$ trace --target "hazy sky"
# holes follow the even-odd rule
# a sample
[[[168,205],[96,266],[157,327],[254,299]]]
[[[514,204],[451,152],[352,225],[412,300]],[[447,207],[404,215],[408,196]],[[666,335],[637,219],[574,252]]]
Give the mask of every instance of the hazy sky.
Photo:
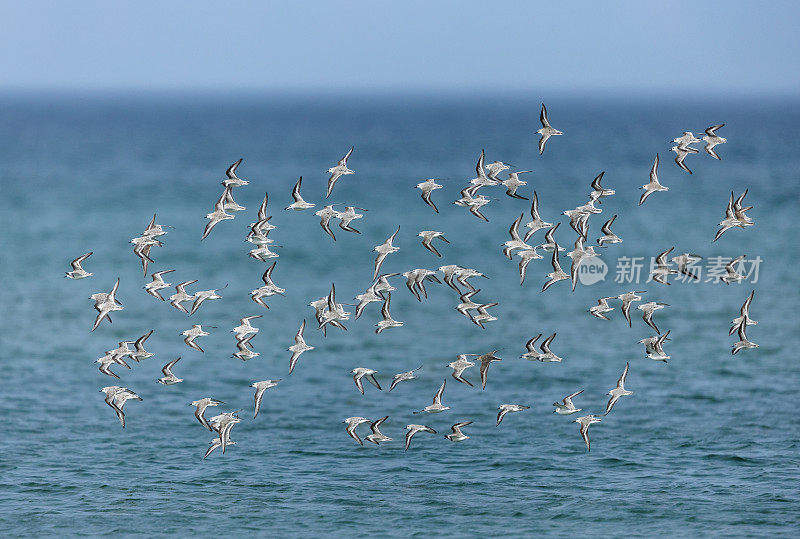
[[[0,1],[0,89],[52,88],[89,89],[304,90],[379,89],[457,91],[517,90],[638,91],[723,93],[796,92],[800,85],[800,42],[796,29],[800,21],[800,1],[743,2],[702,0],[658,2],[638,1],[416,1],[251,1],[85,0],[77,1]]]

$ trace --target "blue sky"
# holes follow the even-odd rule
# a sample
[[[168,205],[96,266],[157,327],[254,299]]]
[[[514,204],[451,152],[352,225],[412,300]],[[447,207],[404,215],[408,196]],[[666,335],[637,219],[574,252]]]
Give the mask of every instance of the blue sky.
[[[140,90],[261,91],[399,90],[472,92],[553,90],[613,92],[620,91],[726,93],[796,93],[800,85],[800,41],[795,34],[800,17],[800,2],[682,1],[659,2],[629,1],[524,2],[488,1],[251,1],[138,1],[85,0],[75,2],[34,1],[1,3],[0,10],[0,89]]]

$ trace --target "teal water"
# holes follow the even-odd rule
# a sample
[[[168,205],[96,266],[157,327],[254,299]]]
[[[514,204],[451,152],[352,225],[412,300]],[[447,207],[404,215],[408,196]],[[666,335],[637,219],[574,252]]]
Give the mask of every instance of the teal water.
[[[5,97],[0,100],[0,180],[5,203],[0,215],[2,256],[0,379],[0,522],[6,535],[121,534],[125,535],[334,536],[591,535],[796,535],[800,519],[800,423],[794,405],[800,385],[797,256],[794,223],[800,198],[800,116],[796,101],[673,101],[657,99],[548,99],[551,123],[567,134],[551,139],[542,158],[536,153],[538,100],[502,97],[435,99],[164,97]],[[473,172],[481,147],[487,155],[533,171],[521,195],[537,190],[544,219],[562,222],[555,239],[567,247],[575,240],[561,211],[584,203],[593,176],[605,169],[604,185],[617,191],[591,220],[591,238],[610,215],[619,214],[613,230],[625,240],[600,255],[612,269],[604,281],[571,292],[563,282],[540,294],[549,260],[532,261],[525,286],[519,287],[517,266],[499,253],[509,225],[529,204],[488,188],[487,224],[451,203]],[[347,301],[370,285],[375,247],[399,225],[403,226],[384,272],[455,263],[484,271],[479,299],[498,302],[497,320],[482,331],[452,309],[459,300],[449,288],[431,283],[428,300],[419,304],[398,280],[391,313],[406,326],[375,335],[379,304],[325,338],[310,324],[305,339],[317,349],[303,355],[295,372],[287,377],[288,347],[301,320],[314,321],[308,302],[325,294],[335,281],[339,301]],[[652,256],[674,245],[677,252],[762,259],[758,282],[738,285],[614,283],[617,257]],[[168,282],[199,279],[192,291],[227,286],[223,300],[205,303],[191,319],[144,293],[141,267],[127,242],[142,231],[155,211],[161,223],[172,225],[150,271],[175,268]],[[312,212],[283,212],[298,175],[307,201],[321,204],[329,167],[353,144],[352,175],[341,178],[330,201],[368,208],[355,236],[335,229],[337,243],[324,234]],[[585,312],[597,299],[632,289],[647,290],[646,298],[671,304],[655,316],[660,328],[671,330],[668,365],[646,360],[638,340],[652,333],[635,313],[629,329],[617,309],[603,322]],[[127,427],[123,431],[97,389],[116,382],[98,372],[93,361],[118,342],[152,330],[148,348],[156,356],[122,371],[122,382],[145,399],[126,405]],[[248,299],[266,265],[248,258],[244,237],[266,190],[280,255],[273,278],[287,296],[268,298],[268,312]],[[188,402],[210,395],[243,412],[230,451],[201,459],[211,437],[196,421]],[[599,413],[627,361],[631,391],[601,423],[591,427],[592,451],[587,454],[575,423],[552,413],[551,403],[582,387],[576,403],[586,413]],[[669,150],[673,136],[724,121],[721,162],[702,154],[688,158],[691,177],[676,167]],[[240,173],[251,185],[235,190],[236,201],[248,207],[200,242],[206,214],[213,208],[226,166],[243,156]],[[445,365],[459,354],[495,350],[503,361],[492,366],[486,391],[454,383]],[[730,231],[711,244],[729,194],[747,189],[756,227]],[[354,415],[389,417],[382,431],[396,440],[378,447],[357,445],[346,435],[342,419]],[[423,365],[418,379],[388,391],[358,394],[349,373],[356,366],[374,367],[385,389],[393,374]],[[751,289],[756,290],[748,336],[761,347],[732,356],[727,328]],[[251,314],[262,314],[253,343],[260,357],[245,363],[229,357],[235,349],[230,329]],[[118,276],[124,309],[93,333],[91,293],[109,290]],[[518,360],[528,337],[559,332],[552,349],[565,359],[558,365]],[[641,208],[636,204],[656,151],[663,157],[659,176],[670,192],[654,194]],[[205,354],[187,348],[178,334],[194,322],[220,327],[201,341]],[[442,230],[452,244],[440,246],[441,260],[422,248],[415,234],[422,229]],[[438,216],[420,200],[415,183],[429,177],[444,178],[445,188],[434,193]],[[89,280],[62,279],[72,258],[91,249]],[[258,419],[252,419],[252,381],[282,378],[266,395]],[[427,405],[446,376],[445,413],[422,417],[411,413]],[[402,444],[405,424],[422,421],[439,431],[437,437],[420,433],[407,453]],[[179,355],[180,384],[168,388],[155,383],[165,362]],[[496,407],[508,401],[532,406],[494,426]],[[453,422],[473,419],[463,444],[442,439]],[[477,368],[465,373],[475,383]]]

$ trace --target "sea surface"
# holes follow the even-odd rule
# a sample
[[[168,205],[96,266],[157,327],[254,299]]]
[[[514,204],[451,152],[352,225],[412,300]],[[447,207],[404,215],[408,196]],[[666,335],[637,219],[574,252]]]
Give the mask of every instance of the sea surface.
[[[154,536],[569,536],[797,536],[800,525],[800,453],[797,220],[800,198],[800,100],[573,96],[340,96],[56,95],[0,96],[0,275],[0,368],[0,528],[5,536],[121,535]],[[625,242],[598,250],[609,271],[604,280],[572,290],[566,281],[540,293],[550,259],[532,260],[524,286],[520,286],[517,265],[499,252],[511,223],[530,203],[506,197],[502,188],[485,188],[487,224],[452,203],[472,177],[480,151],[528,173],[522,196],[536,190],[543,219],[562,223],[555,238],[570,251],[576,236],[561,212],[585,203],[593,177],[605,170],[604,186],[617,191],[590,220],[591,244],[606,220],[618,214],[613,229]],[[398,227],[402,226],[384,272],[456,264],[478,269],[490,278],[472,280],[498,319],[482,330],[454,310],[459,297],[446,285],[428,284],[428,299],[419,303],[396,277],[390,313],[405,326],[375,335],[380,303],[323,337],[307,304],[336,285],[337,300],[347,303],[371,284],[375,247]],[[128,241],[140,234],[154,213],[169,229],[149,271],[174,269],[167,282],[199,279],[188,291],[222,288],[223,300],[206,302],[191,318],[144,293],[142,269]],[[760,257],[758,278],[739,284],[645,282],[651,257],[671,247],[705,257]],[[292,186],[303,175],[302,195],[319,209],[325,202],[326,172],[354,144],[350,175],[341,178],[328,202],[367,208],[352,234],[333,227],[336,243],[324,233],[312,211],[286,212]],[[604,322],[586,312],[598,299],[630,290],[645,290],[644,299],[670,304],[654,316],[661,331],[671,330],[667,364],[646,359],[639,340],[654,333],[634,308],[630,329],[617,307]],[[144,400],[127,402],[124,431],[98,389],[118,382],[97,372],[96,357],[153,329],[147,347],[156,356],[116,372]],[[279,256],[273,279],[287,291],[261,308],[248,298],[268,264],[247,257],[251,245],[243,241],[266,191]],[[218,411],[240,410],[242,422],[231,431],[236,445],[202,459],[212,435],[195,420],[190,402],[209,395],[226,403]],[[589,430],[593,448],[588,453],[573,418],[555,415],[551,403],[581,388],[579,415],[601,412],[627,361],[631,364],[626,386],[633,392]],[[251,183],[234,191],[236,201],[248,208],[199,241],[228,165],[242,157],[239,175]],[[688,157],[691,176],[674,165],[670,141],[686,130],[698,131],[721,122],[720,162],[702,152]],[[477,367],[465,372],[476,388],[457,383],[446,366],[457,354],[496,351],[503,360],[491,366],[487,388],[480,390]],[[756,226],[733,230],[711,243],[731,192],[744,192]],[[344,431],[346,416],[384,417],[388,444],[359,446]],[[730,323],[751,290],[755,290],[748,337],[761,347],[731,356]],[[239,317],[257,314],[256,358],[245,363],[231,357]],[[123,309],[93,332],[92,293],[109,291],[118,277]],[[540,363],[519,359],[530,336],[556,333],[552,348],[564,362]],[[566,134],[551,138],[542,157],[536,148],[540,100],[547,102],[551,124]],[[290,377],[287,368],[293,336],[305,318],[310,346]],[[670,190],[637,202],[656,153],[661,154],[659,177]],[[640,283],[617,282],[619,257],[646,257]],[[350,372],[356,366],[376,369],[383,391],[366,384],[364,397],[356,390]],[[178,333],[197,323],[217,327],[199,341],[205,353],[188,348]],[[444,188],[433,193],[439,214],[424,204],[414,186],[425,178],[441,178]],[[441,260],[420,246],[419,230],[442,230],[451,244],[439,244]],[[94,253],[83,265],[94,276],[77,282],[63,278],[71,260],[88,250]],[[267,393],[254,421],[252,381],[281,378]],[[155,383],[164,364],[180,355],[175,373],[186,381],[169,387]],[[427,423],[439,434],[419,433],[406,453],[402,440],[407,423]],[[456,445],[443,438],[452,423],[470,420],[469,439]],[[444,413],[419,416],[445,378]],[[418,378],[387,392],[393,374],[421,366]],[[531,406],[495,425],[497,407],[505,402]]]

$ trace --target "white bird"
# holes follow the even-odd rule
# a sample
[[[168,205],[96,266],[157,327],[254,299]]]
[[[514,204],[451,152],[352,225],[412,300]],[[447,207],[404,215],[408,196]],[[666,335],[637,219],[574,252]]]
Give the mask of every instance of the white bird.
[[[377,328],[375,334],[379,334],[386,329],[403,326],[403,322],[394,320],[391,316],[389,310],[391,298],[391,293],[388,293],[382,307],[381,312],[383,319],[376,324]]]
[[[528,200],[527,198],[517,194],[517,189],[522,186],[527,185],[527,182],[519,179],[519,174],[534,172],[530,170],[525,170],[523,171],[512,172],[508,173],[508,179],[502,181],[502,183],[507,189],[506,194],[510,197],[524,200]]]
[[[530,408],[529,406],[520,405],[516,404],[502,404],[498,409],[499,411],[497,415],[496,426],[499,426],[506,414],[510,412],[518,412],[523,411]]]
[[[180,333],[185,336],[184,341],[188,346],[201,352],[205,352],[199,345],[194,342],[196,338],[209,335],[209,333],[203,330],[202,325],[196,324],[189,329]],[[207,326],[212,328],[215,326]]]
[[[738,326],[736,329],[739,339],[732,347],[732,353],[733,355],[737,354],[740,350],[747,349],[758,348],[759,345],[755,343],[750,341],[746,335],[746,328],[747,324],[743,321],[738,324]]]
[[[734,196],[732,191],[726,210],[726,217],[719,224],[720,228],[715,235],[714,242],[728,230],[735,227],[743,228],[754,225],[754,221],[744,213],[753,206],[743,207],[742,204],[743,200],[749,190],[744,190],[746,191],[734,201]]]
[[[737,272],[737,268],[742,261],[744,260],[746,255],[742,255],[731,260],[725,267],[726,274],[720,277],[719,279],[726,284],[736,283],[741,281],[745,279],[745,276]]]
[[[183,381],[184,380],[175,376],[171,369],[176,364],[180,361],[181,357],[178,357],[165,365],[162,369],[163,377],[156,380],[160,383],[164,385],[172,385]]]
[[[481,213],[480,209],[484,206],[490,202],[490,199],[482,195],[478,195],[480,196],[473,198],[468,205],[470,213],[483,220],[488,222],[488,219]]]
[[[209,447],[206,451],[203,458],[207,458],[210,454],[223,445],[223,441],[218,437],[214,437],[209,443]],[[227,430],[225,433],[226,438],[225,442],[224,442],[226,446],[236,445],[236,442],[230,439],[229,435],[231,430]]]
[[[602,421],[602,419],[593,415],[587,415],[576,419],[575,422],[580,424],[580,432],[581,436],[585,443],[587,447],[587,451],[590,451],[590,440],[588,434],[588,429],[590,425],[594,423],[598,423]]]
[[[230,438],[230,432],[235,425],[241,421],[236,415],[234,415],[239,411],[220,414],[211,418],[208,422],[212,429],[218,432],[221,446],[223,454],[224,454]]]
[[[159,290],[171,287],[171,283],[168,283],[163,280],[163,275],[176,271],[173,269],[169,270],[164,270],[151,274],[152,282],[148,283],[143,287],[148,294],[163,301],[164,299],[159,292]]]
[[[438,268],[438,272],[439,271],[443,273],[443,281],[460,295],[461,292],[457,285],[453,281],[453,279],[458,276],[458,275],[463,268],[457,265],[446,265]]]
[[[254,335],[259,332],[259,328],[252,326],[250,321],[254,319],[261,318],[263,315],[252,315],[240,319],[240,325],[236,327],[231,330],[235,335],[235,339],[239,340],[246,337],[251,334]]]
[[[495,161],[484,167],[488,172],[487,174],[488,178],[496,181],[502,184],[497,177],[500,172],[507,170],[513,165],[508,164],[501,161]]]
[[[617,299],[621,300],[621,310],[625,318],[629,322],[629,327],[633,327],[632,326],[630,315],[630,309],[633,302],[641,301],[642,297],[638,295],[646,292],[644,291],[631,291],[618,295]]]
[[[290,375],[293,371],[301,354],[307,351],[315,349],[315,347],[307,345],[304,339],[304,331],[306,323],[304,318],[299,329],[294,338],[295,344],[289,347],[287,350],[293,352],[289,362],[289,373]]]
[[[595,206],[595,202],[599,200],[600,197],[593,192],[589,194],[590,200],[585,204],[577,207],[576,210],[584,213],[593,214],[598,214],[602,213],[602,209]]]
[[[670,305],[666,303],[656,302],[648,302],[640,305],[637,308],[642,311],[642,317],[645,323],[652,328],[658,333],[660,333],[660,331],[657,327],[652,318],[655,311],[662,309],[666,306]]]
[[[639,205],[642,205],[645,201],[652,193],[660,191],[668,191],[669,188],[660,184],[658,178],[657,172],[659,160],[658,154],[657,154],[652,168],[650,172],[650,182],[640,187],[646,191],[640,196]]]
[[[458,381],[467,385],[473,388],[473,384],[463,377],[463,372],[468,368],[473,367],[476,363],[467,360],[467,356],[478,356],[475,354],[459,354],[456,361],[449,363],[447,366],[453,369],[452,377]]]
[[[224,403],[224,402],[207,397],[191,402],[191,406],[195,406],[195,410],[194,414],[200,423],[210,431],[214,431],[213,430],[206,419],[204,415],[206,408],[210,406],[214,407]]]
[[[131,341],[120,341],[118,344],[118,348],[105,352],[112,356],[116,360],[120,360],[126,357],[132,357],[133,351],[129,347],[129,345],[134,343]]]
[[[327,170],[331,175],[328,180],[328,184],[326,198],[329,197],[338,179],[343,175],[354,174],[354,171],[349,169],[347,166],[347,161],[354,149],[352,146],[351,148],[342,159],[340,159],[337,165]]]
[[[221,290],[228,286],[226,284],[225,287],[218,289],[198,291],[194,294],[194,301],[191,309],[189,314],[191,315],[195,313],[202,303],[208,300],[213,300],[222,299],[222,296],[217,293],[220,289]]]
[[[488,220],[480,211],[481,208],[490,202],[490,199],[482,195],[475,196],[479,187],[475,185],[471,186],[461,190],[461,198],[452,203],[456,205],[469,208],[470,213],[483,220],[488,222]]]
[[[185,288],[190,285],[196,283],[197,279],[186,281],[176,285],[176,293],[172,295],[168,298],[171,306],[183,312],[188,314],[188,312],[182,303],[193,299],[195,295],[190,295],[186,292]]]
[[[332,218],[336,217],[339,213],[338,211],[334,209],[335,204],[330,204],[332,205],[327,205],[320,210],[319,210],[314,214],[320,218],[320,225],[327,234],[336,242],[336,239],[329,225]]]
[[[130,357],[137,362],[152,357],[154,354],[147,351],[144,347],[144,343],[152,334],[154,330],[150,330],[149,332],[142,336],[137,339],[134,343],[135,350],[130,353]]]
[[[652,269],[651,274],[652,280],[661,284],[670,285],[668,281],[669,275],[677,275],[679,270],[672,269],[667,259],[668,255],[673,251],[674,246],[660,253],[655,260],[655,267]]]
[[[681,136],[672,140],[673,143],[685,146],[693,143],[700,142],[700,139],[694,136],[693,132],[684,132]]]
[[[551,251],[556,248],[557,245],[554,239],[554,233],[560,225],[558,222],[556,225],[548,229],[545,235],[545,241],[537,247],[545,251]],[[565,248],[558,246],[558,251],[565,251]]]
[[[272,218],[272,216],[266,216],[266,206],[268,202],[268,194],[266,193],[259,210],[259,219],[255,222],[250,224],[250,231],[244,240],[262,248],[275,242],[267,236],[273,230],[277,228],[269,222]],[[265,215],[262,219],[261,215]]]
[[[391,285],[388,280],[390,278],[401,274],[395,272],[395,273],[382,274],[378,276],[373,285],[374,290],[376,294],[380,294],[383,300],[382,292],[389,292],[394,291],[397,289]]]
[[[122,304],[116,299],[116,295],[120,282],[118,277],[110,293],[96,293],[91,295],[89,299],[93,299],[95,303],[94,307],[98,312],[91,331],[93,331],[97,328],[104,318],[108,319],[109,323],[111,323],[110,313],[119,310],[123,310]]]
[[[687,145],[685,146],[680,144],[675,146],[671,147],[670,151],[676,152],[675,162],[679,167],[690,174],[692,174],[692,172],[685,163],[685,160],[687,156],[693,153],[698,153],[698,150],[694,148]]]
[[[356,321],[361,315],[368,304],[374,302],[380,302],[384,300],[384,297],[378,292],[376,290],[377,280],[363,293],[356,296],[354,299],[360,302],[356,305],[355,314]]]
[[[441,284],[441,282],[435,275],[435,271],[422,268],[418,268],[403,273],[402,275],[407,279],[407,287],[418,300],[421,301],[423,296],[427,300],[427,292],[424,284],[426,280],[435,282]]]
[[[577,284],[580,265],[586,260],[596,257],[593,246],[584,247],[583,238],[579,236],[576,240],[574,250],[567,254],[572,260],[570,276],[572,280],[572,290],[574,291]]]
[[[622,374],[618,380],[616,387],[606,394],[611,396],[606,406],[606,409],[604,415],[607,415],[612,409],[618,400],[623,396],[631,395],[634,393],[625,389],[625,382],[629,369],[629,363],[626,362],[626,366]]]
[[[595,199],[600,203],[600,198],[608,197],[615,194],[615,190],[611,189],[606,189],[601,186],[601,182],[605,173],[603,170],[599,175],[595,177],[591,184],[593,190],[590,194],[590,198]]]
[[[316,205],[306,202],[300,194],[300,190],[302,182],[302,177],[301,175],[293,188],[292,193],[292,197],[294,202],[285,208],[285,210],[292,210],[299,211],[312,208]]]
[[[460,442],[470,438],[461,431],[461,429],[473,423],[470,420],[465,422],[460,422],[456,423],[451,426],[452,433],[444,436],[447,439],[452,442]]]
[[[135,244],[134,252],[141,261],[143,269],[143,274],[146,275],[149,262],[153,262],[152,258],[149,255],[152,246],[164,246],[159,240],[149,236],[143,236],[141,237],[133,238],[130,243]]]
[[[270,388],[276,386],[280,379],[276,379],[274,380],[270,379],[270,380],[259,381],[251,384],[251,387],[255,388],[255,394],[254,398],[255,406],[254,419],[256,418],[260,409],[261,404],[265,390]]]
[[[553,271],[547,274],[548,279],[543,286],[542,292],[546,291],[551,286],[557,282],[569,279],[570,275],[563,271],[558,260],[560,247],[555,243],[553,243],[551,264],[552,264]]]
[[[416,424],[410,424],[406,426],[407,431],[405,438],[405,451],[407,451],[410,446],[411,441],[417,432],[428,432],[436,435],[436,431],[428,426]]]
[[[541,332],[535,336],[527,341],[525,345],[527,351],[519,357],[522,359],[526,359],[530,361],[539,360],[541,353],[535,349],[535,345],[537,341],[542,335]]]
[[[370,423],[371,434],[370,434],[365,437],[366,440],[375,444],[378,445],[383,442],[393,441],[391,440],[393,439],[389,437],[380,432],[380,426],[388,419],[388,415]]]
[[[470,268],[460,268],[457,274],[456,279],[458,283],[467,288],[473,291],[477,291],[467,280],[474,277],[483,277],[488,279],[488,277],[482,273],[474,269]]]
[[[523,285],[527,271],[527,267],[530,261],[536,259],[541,259],[544,257],[537,252],[538,247],[533,247],[521,250],[515,253],[515,254],[521,258],[519,265],[520,285]]]
[[[427,406],[420,411],[413,413],[439,413],[451,408],[448,406],[444,406],[441,401],[446,384],[446,378],[433,398],[432,404]]]
[[[392,391],[399,382],[406,381],[416,379],[415,372],[423,368],[421,364],[418,368],[410,370],[405,372],[399,373],[394,375],[389,391]]]
[[[241,163],[243,159],[241,158],[234,163],[226,170],[226,179],[222,183],[223,186],[228,187],[238,187],[247,185],[250,183],[245,180],[240,179],[236,174],[236,170]]]
[[[522,240],[519,234],[519,226],[524,215],[522,213],[512,224],[509,229],[509,235],[511,236],[511,240],[506,241],[503,245],[503,255],[510,260],[512,260],[512,255],[513,251],[523,249],[532,249],[532,247]]]
[[[539,153],[541,155],[543,154],[547,140],[552,136],[563,135],[561,131],[554,129],[550,124],[547,117],[547,111],[543,102],[542,105],[540,115],[540,121],[543,127],[536,132],[541,135],[541,137],[538,143]]]
[[[482,304],[478,305],[477,309],[477,314],[472,316],[472,321],[482,329],[485,329],[484,324],[489,322],[496,321],[498,318],[488,313],[487,309],[498,305],[498,303],[494,302],[487,304]]]
[[[356,386],[362,395],[364,394],[364,389],[361,381],[365,378],[373,385],[379,390],[382,390],[378,382],[374,376],[378,372],[372,369],[359,367],[352,370],[353,378]]]
[[[485,153],[483,148],[476,166],[477,177],[469,181],[474,187],[471,192],[474,197],[474,195],[480,187],[497,185],[501,182],[495,178],[488,177],[484,170],[484,165]]]
[[[481,363],[479,368],[480,372],[482,387],[485,391],[488,375],[488,370],[492,362],[497,361],[501,361],[502,359],[494,355],[498,351],[495,350],[488,353],[478,356],[476,360]]]
[[[548,337],[541,343],[540,347],[541,353],[538,360],[544,362],[561,362],[562,358],[553,353],[550,348],[550,345],[558,333],[554,333]]]
[[[623,241],[616,234],[612,232],[610,228],[613,223],[617,217],[617,215],[615,215],[610,219],[601,227],[601,231],[603,232],[603,236],[597,239],[597,243],[598,243],[600,247],[604,247],[604,243],[620,243]]]
[[[173,228],[168,225],[155,224],[156,217],[155,213],[147,227],[143,232],[143,236],[148,236],[153,238],[162,236],[168,233],[164,229],[164,227]]]
[[[717,160],[721,159],[715,151],[714,147],[720,144],[726,143],[727,139],[720,137],[715,132],[726,124],[713,125],[705,130],[705,136],[702,137],[702,141],[707,142],[704,148],[706,152]]]
[[[734,215],[739,222],[742,229],[743,228],[754,225],[754,221],[744,213],[753,208],[753,206],[743,207],[743,200],[749,191],[747,188],[739,197],[737,197],[733,205]]]
[[[433,208],[436,213],[439,213],[438,209],[435,204],[431,199],[431,195],[432,191],[442,188],[442,185],[436,183],[437,179],[427,179],[422,182],[417,184],[416,188],[421,190],[421,197],[425,202],[428,205]]]
[[[226,187],[224,194],[224,200],[223,207],[225,211],[231,211],[233,212],[242,211],[246,209],[245,207],[238,204],[234,199],[232,193],[232,187]]]
[[[125,361],[120,358],[115,357],[114,355],[109,353],[97,359],[96,363],[100,364],[99,371],[104,374],[119,379],[120,377],[109,369],[116,364],[120,364],[129,369],[131,368]]]
[[[677,265],[677,270],[679,274],[685,275],[696,280],[700,279],[697,275],[688,270],[688,266],[697,261],[702,260],[701,256],[689,253],[684,253],[671,258],[671,261]]]
[[[460,302],[455,308],[459,313],[467,317],[472,321],[472,315],[468,312],[471,310],[476,310],[480,305],[472,300],[472,297],[476,295],[481,290],[480,289],[476,290],[471,290],[460,295]]]
[[[257,221],[249,225],[251,229],[255,229],[267,233],[277,227],[268,223],[272,216],[267,216],[267,208],[269,199],[267,191],[265,192],[265,196],[261,204],[257,213]]]
[[[247,336],[239,339],[238,338],[236,344],[237,348],[237,352],[233,353],[231,357],[245,361],[258,357],[260,354],[251,349],[252,347],[250,340],[254,337],[254,333]]]
[[[120,415],[124,416],[120,408],[115,404],[114,397],[118,392],[123,391],[128,391],[127,389],[119,386],[108,386],[100,389],[99,391],[105,394],[104,402],[109,406],[116,411],[118,418]],[[121,417],[120,420],[123,424],[124,429],[124,421]]]
[[[70,264],[73,270],[65,273],[65,277],[68,278],[77,280],[78,279],[82,279],[93,275],[93,273],[85,271],[80,264],[94,253],[93,252],[89,252],[84,254],[73,260]]]
[[[581,411],[581,409],[574,406],[572,399],[577,396],[581,394],[584,390],[582,389],[565,397],[561,402],[554,402],[553,405],[555,408],[554,413],[561,415],[569,415]]]
[[[606,320],[610,320],[604,314],[614,310],[614,307],[609,306],[608,301],[613,299],[617,299],[616,295],[611,297],[604,297],[598,299],[598,305],[591,307],[588,312],[589,312],[594,316]]]
[[[142,398],[132,391],[127,388],[118,386],[109,386],[100,389],[99,391],[105,393],[105,401],[115,412],[123,428],[125,428],[125,415],[123,410],[126,402],[131,399],[142,401]]]
[[[362,446],[363,444],[362,440],[359,437],[355,430],[357,426],[363,423],[370,423],[369,419],[362,417],[348,417],[343,422],[347,424],[346,430],[349,436]]]
[[[272,258],[278,258],[280,255],[274,252],[266,245],[261,245],[249,251],[248,256],[255,259],[260,261],[265,262]]]
[[[532,220],[524,225],[530,229],[525,236],[524,241],[527,242],[534,233],[538,230],[551,227],[553,225],[542,220],[538,208],[538,196],[535,190],[534,192],[531,205],[530,214]]]
[[[749,295],[743,304],[740,309],[740,316],[732,320],[732,326],[728,333],[731,335],[737,330],[739,325],[743,322],[746,326],[757,325],[758,322],[750,318],[749,312],[749,308],[752,302],[754,295],[754,289]]]
[[[113,395],[113,401],[115,406],[118,411],[118,417],[124,429],[125,423],[124,406],[127,401],[132,399],[142,401],[142,398],[134,392],[126,388],[121,388]]]
[[[428,250],[435,254],[436,256],[441,257],[441,255],[437,249],[432,244],[433,239],[439,238],[446,243],[451,243],[444,237],[443,232],[435,231],[424,230],[417,234],[417,236],[422,238],[422,245]]]
[[[261,298],[276,295],[284,295],[285,289],[276,285],[272,279],[272,274],[275,268],[277,261],[274,261],[267,269],[262,276],[263,286],[255,289],[250,293],[251,299],[259,305],[269,309],[269,307]]]
[[[639,343],[645,345],[645,351],[648,358],[666,363],[670,356],[666,354],[663,348],[663,344],[667,340],[671,329],[664,334],[648,337],[639,341]]]
[[[329,323],[343,330],[347,330],[340,322],[349,320],[350,313],[344,310],[344,305],[336,302],[335,293],[335,284],[332,283],[331,290],[327,297],[318,318],[320,327],[324,329]]]
[[[361,232],[349,225],[353,220],[363,218],[363,214],[357,214],[355,210],[368,211],[365,209],[352,206],[347,206],[343,212],[338,212],[335,217],[340,219],[339,226],[342,230],[359,234],[361,234]]]
[[[399,247],[393,246],[393,242],[400,229],[399,225],[396,231],[383,243],[373,248],[373,251],[377,252],[378,254],[376,258],[373,279],[374,281],[377,277],[381,267],[385,259],[388,255],[399,251]]]
[[[225,187],[225,190],[216,203],[214,211],[206,215],[206,217],[209,221],[206,225],[201,240],[204,240],[210,233],[217,224],[224,220],[233,219],[233,215],[226,213],[225,208],[225,203],[231,187]]]

